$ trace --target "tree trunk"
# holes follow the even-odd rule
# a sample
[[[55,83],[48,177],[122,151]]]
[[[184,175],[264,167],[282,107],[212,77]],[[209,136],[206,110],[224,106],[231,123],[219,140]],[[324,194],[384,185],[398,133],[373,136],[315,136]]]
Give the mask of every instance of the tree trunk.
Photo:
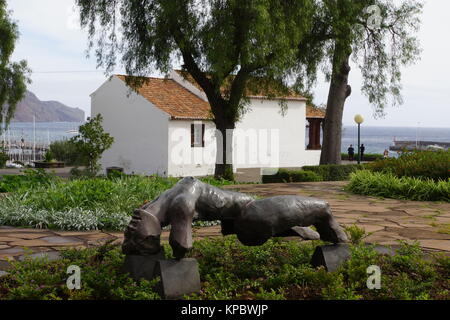
[[[234,124],[216,124],[216,127],[220,134],[217,138],[217,157],[215,171],[215,179],[223,179],[231,181],[234,181],[234,176],[232,160],[233,162],[233,131],[235,127]]]
[[[351,88],[348,84],[348,79],[351,69],[349,63],[350,54],[346,54],[345,59],[339,58],[335,55],[333,63],[333,71],[331,80],[324,126],[323,144],[320,164],[341,164],[342,123],[344,107],[346,100],[351,94]]]

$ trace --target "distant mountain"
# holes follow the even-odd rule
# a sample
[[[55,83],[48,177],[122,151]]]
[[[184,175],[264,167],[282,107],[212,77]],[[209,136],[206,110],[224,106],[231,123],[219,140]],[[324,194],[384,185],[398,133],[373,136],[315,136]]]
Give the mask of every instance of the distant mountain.
[[[36,95],[28,91],[25,97],[17,106],[13,122],[33,122],[33,115],[36,115],[36,122],[83,122],[85,119],[85,114],[83,110],[69,107],[57,101],[42,101],[37,98]]]

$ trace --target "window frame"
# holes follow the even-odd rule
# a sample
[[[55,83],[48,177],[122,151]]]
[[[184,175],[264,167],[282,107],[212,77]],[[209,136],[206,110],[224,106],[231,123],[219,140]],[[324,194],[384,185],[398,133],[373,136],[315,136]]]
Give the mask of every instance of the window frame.
[[[202,123],[195,123],[191,124],[191,148],[204,148],[205,146],[205,137],[206,125]],[[197,145],[195,139],[196,126],[201,126],[201,143],[197,143]]]

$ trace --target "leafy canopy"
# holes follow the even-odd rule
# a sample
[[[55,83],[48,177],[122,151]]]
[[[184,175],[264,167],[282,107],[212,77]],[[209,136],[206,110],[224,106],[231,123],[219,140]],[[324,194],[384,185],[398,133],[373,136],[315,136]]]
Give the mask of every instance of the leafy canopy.
[[[14,115],[17,104],[21,101],[26,91],[26,84],[30,82],[28,75],[30,72],[25,61],[21,61],[16,63],[10,61],[11,56],[13,53],[15,48],[15,44],[18,39],[19,35],[18,29],[16,23],[12,21],[10,12],[6,9],[6,0],[0,0],[0,122],[6,121],[7,125]],[[0,131],[4,128],[0,128]]]
[[[115,1],[101,0],[76,0],[80,9],[81,25],[88,29],[90,37],[90,48],[96,47],[95,53],[99,64],[111,72],[116,65],[119,57],[128,74],[136,76],[127,80],[134,86],[139,86],[144,79],[138,77],[148,75],[157,70],[167,74],[174,63],[182,61],[183,69],[189,73],[205,92],[209,100],[216,123],[234,124],[242,113],[245,100],[245,92],[249,79],[260,79],[254,84],[260,89],[267,89],[274,83],[287,83],[290,75],[288,71],[297,63],[296,59],[299,43],[311,27],[311,19],[314,8],[314,0],[181,0],[119,0]],[[275,86],[277,91],[287,91],[286,86]],[[272,91],[273,95],[280,93]]]
[[[369,101],[374,107],[375,115],[382,116],[385,108],[390,102],[394,105],[402,104],[401,87],[402,76],[401,68],[416,62],[419,58],[421,51],[417,35],[421,22],[420,17],[423,6],[422,0],[404,0],[400,1],[382,0],[322,0],[317,2],[317,9],[313,17],[314,22],[311,32],[299,45],[308,49],[299,51],[300,69],[297,85],[300,89],[306,86],[311,86],[316,79],[317,67],[321,66],[329,82],[333,71],[337,71],[347,57],[351,56],[353,61],[361,71],[363,80],[361,89],[363,94],[367,96]],[[304,70],[308,71],[309,77],[304,76]],[[308,67],[313,70],[304,69]]]

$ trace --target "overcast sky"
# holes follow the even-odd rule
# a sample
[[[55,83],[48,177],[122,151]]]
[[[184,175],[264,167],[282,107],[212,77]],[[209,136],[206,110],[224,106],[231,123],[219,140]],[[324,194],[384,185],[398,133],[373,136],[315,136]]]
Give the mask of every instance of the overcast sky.
[[[13,18],[18,21],[21,37],[14,55],[14,60],[26,59],[33,71],[31,90],[42,100],[57,100],[69,106],[81,108],[90,114],[90,95],[107,79],[101,71],[96,71],[95,59],[86,59],[87,35],[77,27],[76,16],[72,11],[74,0],[8,0],[9,7],[13,12]],[[352,71],[350,80],[354,90],[346,105],[344,120],[344,125],[353,125],[354,114],[361,113],[366,119],[365,125],[377,126],[450,127],[450,43],[448,34],[450,30],[450,0],[426,0],[420,37],[424,51],[420,63],[404,70],[404,105],[387,109],[387,116],[383,119],[373,119],[372,110],[365,97],[360,94],[361,79],[358,71]],[[316,103],[320,104],[326,102],[329,85],[321,82],[316,89]]]

